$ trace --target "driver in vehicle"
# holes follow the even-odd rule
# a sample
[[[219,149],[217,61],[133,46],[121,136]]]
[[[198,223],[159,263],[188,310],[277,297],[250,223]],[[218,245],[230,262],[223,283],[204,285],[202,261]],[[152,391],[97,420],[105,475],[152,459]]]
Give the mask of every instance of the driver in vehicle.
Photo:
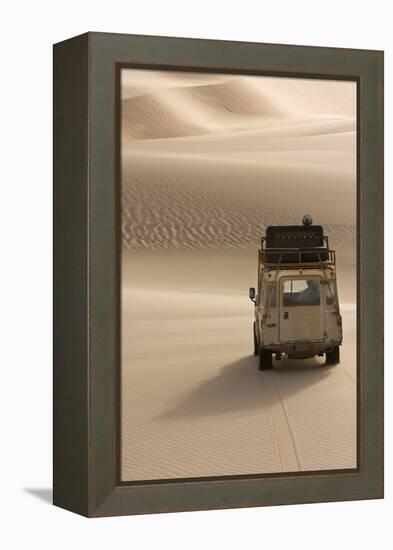
[[[311,304],[315,304],[319,303],[320,289],[319,290],[320,285],[318,280],[312,279],[307,281],[307,287],[300,293],[298,298],[300,302]]]

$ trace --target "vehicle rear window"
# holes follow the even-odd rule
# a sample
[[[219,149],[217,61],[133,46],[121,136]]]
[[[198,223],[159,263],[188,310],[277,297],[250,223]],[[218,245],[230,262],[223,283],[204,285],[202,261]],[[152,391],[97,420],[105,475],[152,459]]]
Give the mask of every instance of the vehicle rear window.
[[[283,307],[320,305],[320,284],[319,279],[313,278],[311,279],[288,279],[284,281],[283,288]]]

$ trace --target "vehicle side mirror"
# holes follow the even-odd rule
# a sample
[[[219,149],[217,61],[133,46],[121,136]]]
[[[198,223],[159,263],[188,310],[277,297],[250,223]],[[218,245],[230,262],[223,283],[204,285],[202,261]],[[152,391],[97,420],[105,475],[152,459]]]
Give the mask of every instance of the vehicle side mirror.
[[[250,289],[249,287],[249,296],[250,300],[254,302],[255,304],[255,300],[256,292],[255,288],[251,287]]]

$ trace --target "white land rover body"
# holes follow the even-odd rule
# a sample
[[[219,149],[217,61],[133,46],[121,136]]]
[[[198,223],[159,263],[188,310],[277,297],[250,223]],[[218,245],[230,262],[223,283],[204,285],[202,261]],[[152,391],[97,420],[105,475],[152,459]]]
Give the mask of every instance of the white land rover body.
[[[289,358],[306,358],[326,354],[326,364],[335,364],[339,362],[339,347],[342,342],[342,325],[337,290],[335,252],[328,248],[327,237],[323,237],[324,247],[311,246],[317,242],[311,238],[301,236],[305,231],[309,233],[316,226],[311,226],[306,229],[295,226],[289,226],[292,237],[282,247],[282,242],[285,237],[285,229],[280,227],[280,248],[271,246],[277,244],[277,240],[271,239],[262,238],[262,245],[258,255],[258,289],[250,288],[249,296],[255,305],[255,321],[253,326],[254,338],[254,354],[259,356],[259,370],[272,368],[272,358],[281,359],[282,356]],[[292,246],[299,244],[299,234],[302,239],[310,239],[307,244],[301,240],[301,246]]]

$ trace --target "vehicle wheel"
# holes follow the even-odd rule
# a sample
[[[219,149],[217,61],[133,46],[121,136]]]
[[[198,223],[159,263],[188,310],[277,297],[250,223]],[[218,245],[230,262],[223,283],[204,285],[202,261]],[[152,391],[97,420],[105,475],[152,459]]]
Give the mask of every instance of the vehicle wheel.
[[[340,349],[338,345],[330,352],[326,352],[326,364],[330,365],[334,365],[339,363],[340,361]]]
[[[253,335],[254,349],[253,354],[256,356],[258,356],[259,352],[259,347],[256,332],[256,324],[254,320],[253,327]]]
[[[263,348],[259,350],[259,356],[258,369],[261,371],[271,369],[273,368],[273,363],[272,352]]]

